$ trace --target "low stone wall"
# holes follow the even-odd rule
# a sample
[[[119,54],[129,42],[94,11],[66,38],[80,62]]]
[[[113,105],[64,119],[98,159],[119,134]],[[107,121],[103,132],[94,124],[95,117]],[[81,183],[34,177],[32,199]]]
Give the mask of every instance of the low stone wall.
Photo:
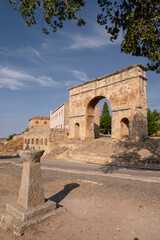
[[[120,141],[116,143],[115,150],[116,150],[112,156],[111,155],[112,161],[111,163],[115,166],[117,166],[126,167],[124,166],[131,167],[149,168],[156,169],[160,169],[160,139],[158,138],[151,138],[147,137],[142,139],[138,141]]]
[[[46,157],[49,159],[65,160],[69,161],[82,162],[101,164],[107,167],[111,165],[119,167],[130,167],[135,168],[135,167],[156,169],[160,169],[160,139],[150,139],[134,141],[120,141],[114,140],[110,138],[99,138],[95,139],[89,139],[85,142],[80,141],[76,140],[71,140],[69,139],[63,142],[58,142],[52,149],[50,153],[48,153]]]
[[[135,168],[137,167],[141,168],[158,169],[160,170],[160,158],[156,157],[152,157],[152,156],[144,158],[139,158],[141,157],[137,155],[139,154],[120,154],[122,155],[114,156],[114,155],[111,157],[112,159],[111,163],[107,163],[106,165],[111,165],[119,167],[131,167]]]
[[[49,141],[50,129],[46,127],[34,127],[36,128],[31,128],[33,129],[29,131],[24,133],[24,136],[23,149],[29,148],[30,149],[34,149],[39,150],[37,149],[44,150],[46,152],[50,151],[50,145]]]
[[[24,149],[28,148],[30,149],[34,149],[39,150],[37,149],[44,150],[45,150],[45,154],[46,154],[52,150],[59,142],[64,141],[67,137],[67,131],[63,129],[52,129],[44,127],[34,127],[29,131],[24,134],[23,150]]]
[[[63,129],[50,129],[50,136],[49,141],[52,147],[53,147],[59,143],[60,142],[65,140],[66,138],[67,140],[68,135],[66,134],[68,134],[67,130]]]

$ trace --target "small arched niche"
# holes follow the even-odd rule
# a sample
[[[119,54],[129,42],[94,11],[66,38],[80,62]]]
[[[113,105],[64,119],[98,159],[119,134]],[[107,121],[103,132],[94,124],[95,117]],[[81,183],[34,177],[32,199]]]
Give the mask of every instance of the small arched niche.
[[[121,138],[124,139],[129,138],[130,133],[129,124],[129,119],[125,117],[121,119],[120,123],[121,129],[120,130],[121,134]]]
[[[80,124],[79,123],[75,123],[75,138],[79,138],[79,134]]]

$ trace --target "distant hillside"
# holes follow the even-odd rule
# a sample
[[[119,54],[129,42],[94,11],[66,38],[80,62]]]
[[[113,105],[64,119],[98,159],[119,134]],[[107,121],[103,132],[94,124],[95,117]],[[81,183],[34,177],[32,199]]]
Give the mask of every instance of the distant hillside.
[[[23,148],[23,134],[19,135],[14,136],[12,140],[8,141],[4,139],[1,139],[0,142],[0,155],[16,156],[17,154],[17,150],[22,150]]]

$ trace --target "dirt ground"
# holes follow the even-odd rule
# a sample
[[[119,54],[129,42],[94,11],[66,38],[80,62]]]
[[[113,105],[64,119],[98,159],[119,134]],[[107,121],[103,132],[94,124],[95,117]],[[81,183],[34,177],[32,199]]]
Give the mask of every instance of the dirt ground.
[[[42,171],[44,181],[45,197],[57,202],[59,207],[65,211],[52,217],[39,224],[33,226],[28,229],[23,236],[18,237],[9,232],[0,229],[0,240],[14,240],[18,239],[25,240],[83,240],[116,240],[160,240],[160,187],[158,183],[153,183],[98,176],[91,176],[65,173],[53,171]],[[0,208],[5,207],[6,203],[16,201],[18,194],[20,183],[22,168],[17,166],[2,164],[0,166]]]

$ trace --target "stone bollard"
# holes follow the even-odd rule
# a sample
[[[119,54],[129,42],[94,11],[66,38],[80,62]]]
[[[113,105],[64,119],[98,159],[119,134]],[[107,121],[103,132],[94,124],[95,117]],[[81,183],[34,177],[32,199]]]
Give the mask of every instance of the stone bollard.
[[[16,203],[7,204],[6,207],[5,212],[0,213],[0,226],[5,230],[10,230],[18,236],[21,236],[29,226],[38,223],[46,218],[56,214],[56,203],[49,200],[45,202],[44,193],[43,183],[41,175],[40,163],[40,159],[44,152],[44,151],[35,150],[31,150],[27,149],[27,150],[18,151],[19,156],[23,159],[23,167],[21,183],[18,199]]]
[[[32,208],[44,203],[45,202],[44,193],[43,183],[42,181],[40,165],[40,159],[44,152],[44,151],[29,150],[25,150],[23,151],[19,150],[18,152],[19,156],[23,159],[23,169],[20,189],[17,204],[23,208],[27,209]]]

